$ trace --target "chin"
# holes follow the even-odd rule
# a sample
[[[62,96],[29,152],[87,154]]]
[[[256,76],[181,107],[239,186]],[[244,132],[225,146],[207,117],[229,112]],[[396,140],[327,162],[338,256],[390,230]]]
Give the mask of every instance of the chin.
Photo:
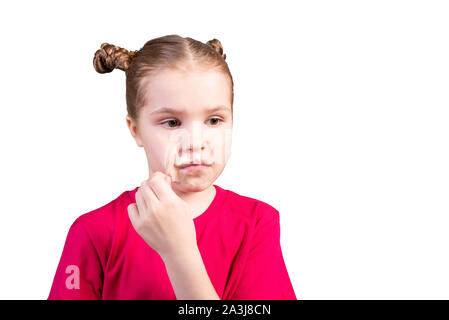
[[[189,178],[187,179],[182,179],[181,181],[173,183],[173,187],[182,192],[200,192],[206,189],[211,185],[211,181],[208,180],[210,179],[200,178]]]

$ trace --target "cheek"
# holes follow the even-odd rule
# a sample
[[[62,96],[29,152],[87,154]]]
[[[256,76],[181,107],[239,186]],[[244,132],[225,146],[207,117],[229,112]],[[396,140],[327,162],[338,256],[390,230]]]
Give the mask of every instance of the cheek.
[[[165,145],[167,140],[166,136],[162,134],[160,130],[157,130],[157,127],[150,125],[149,125],[142,130],[141,138],[144,145],[151,151],[160,149],[160,147]]]
[[[217,142],[216,147],[218,151],[217,155],[219,160],[224,164],[226,163],[231,155],[232,143],[232,130],[230,129],[225,129],[220,136],[220,138]]]
[[[142,136],[142,141],[148,160],[153,164],[160,162],[159,158],[163,157],[163,155],[165,147],[164,141],[162,141],[156,137],[151,135],[152,134],[148,134],[144,136]]]
[[[232,135],[230,131],[224,131],[213,138],[211,145],[214,161],[219,165],[224,165],[227,161],[230,156],[232,144]]]
[[[231,153],[232,141],[229,141],[225,143],[224,150],[225,150],[223,159],[223,163],[226,164],[226,163],[230,157]]]

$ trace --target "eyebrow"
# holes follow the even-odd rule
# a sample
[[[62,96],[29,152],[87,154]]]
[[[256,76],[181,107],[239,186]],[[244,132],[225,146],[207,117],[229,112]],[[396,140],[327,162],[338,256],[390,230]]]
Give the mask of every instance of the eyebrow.
[[[177,113],[184,114],[185,112],[181,110],[174,109],[169,107],[162,107],[150,113],[150,115],[162,113]],[[206,109],[205,112],[210,113],[216,112],[219,111],[226,111],[231,112],[230,108],[227,107],[223,105],[218,105],[220,106],[213,107],[209,109]]]

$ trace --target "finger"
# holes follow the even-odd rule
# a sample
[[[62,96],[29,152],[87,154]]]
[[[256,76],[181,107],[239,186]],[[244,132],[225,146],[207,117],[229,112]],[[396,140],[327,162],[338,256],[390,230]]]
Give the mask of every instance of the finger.
[[[165,175],[165,176],[164,178],[168,185],[171,186],[172,181],[172,177],[169,175]]]
[[[176,145],[175,146],[168,150],[166,158],[166,170],[165,168],[166,175],[169,175],[172,179],[173,182],[179,181],[178,180],[176,169],[174,165],[175,165],[175,161],[177,152],[177,148]]]
[[[168,154],[167,165],[166,164],[166,169],[165,171],[166,175],[173,175],[174,163],[174,156],[172,151],[171,150]]]
[[[138,208],[138,209],[143,210],[147,210],[147,205],[143,196],[142,191],[142,184],[138,189],[135,195],[136,201]],[[141,211],[140,213],[142,213]]]
[[[166,175],[160,172],[156,172],[153,176],[149,183],[150,186],[159,200],[164,202],[173,200],[174,192],[170,185],[166,180]]]
[[[137,227],[139,224],[140,218],[138,209],[136,203],[131,203],[127,208],[129,218],[134,228],[137,229]]]
[[[141,188],[143,198],[144,196],[145,201],[149,208],[153,209],[155,204],[159,202],[159,200],[158,198],[146,180],[142,187]]]

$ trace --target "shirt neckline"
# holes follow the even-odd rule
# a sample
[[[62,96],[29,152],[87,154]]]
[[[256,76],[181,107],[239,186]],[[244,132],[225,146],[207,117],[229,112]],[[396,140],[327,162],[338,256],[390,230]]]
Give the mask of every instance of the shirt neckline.
[[[213,184],[214,188],[216,189],[216,193],[212,201],[204,212],[200,215],[194,218],[193,219],[194,223],[197,224],[202,224],[208,221],[212,215],[212,214],[220,205],[225,195],[225,189],[222,188],[217,185]],[[136,187],[128,193],[130,199],[132,203],[136,201],[135,199],[135,195],[139,187],[140,186]]]

